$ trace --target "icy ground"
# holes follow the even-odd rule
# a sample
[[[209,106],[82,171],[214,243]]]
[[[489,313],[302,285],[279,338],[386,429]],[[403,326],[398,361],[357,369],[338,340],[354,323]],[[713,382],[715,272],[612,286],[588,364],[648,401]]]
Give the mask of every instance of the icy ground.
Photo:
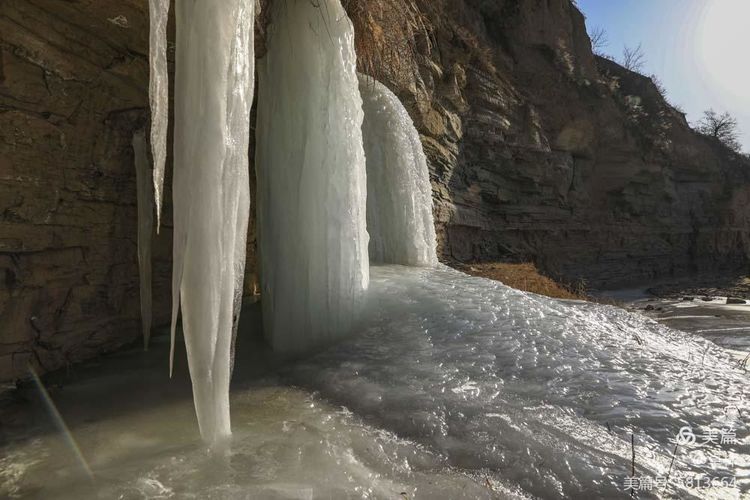
[[[642,291],[641,295],[626,297],[622,300],[628,309],[638,310],[661,323],[675,329],[695,334],[710,340],[724,348],[733,351],[739,359],[744,359],[750,350],[750,304],[727,304],[727,297],[723,296],[717,297],[687,296],[693,300],[684,300],[680,297],[676,298],[665,298],[653,297]]]
[[[546,299],[451,270],[385,266],[372,268],[368,310],[356,336],[305,359],[281,363],[240,335],[240,346],[232,396],[233,444],[223,456],[209,456],[197,439],[185,370],[178,370],[177,386],[164,381],[163,354],[148,353],[128,374],[133,359],[112,359],[81,371],[78,380],[51,394],[94,475],[89,480],[60,434],[32,425],[41,419],[41,407],[20,410],[0,452],[0,495],[76,498],[95,496],[102,498],[404,498],[503,498],[511,495],[547,498],[628,498],[634,444],[638,497],[739,498],[750,493],[750,450],[747,375],[719,345],[663,327],[649,319],[613,307]],[[696,439],[680,441],[672,464],[678,432],[688,426]],[[247,324],[257,321],[257,311],[244,315]]]

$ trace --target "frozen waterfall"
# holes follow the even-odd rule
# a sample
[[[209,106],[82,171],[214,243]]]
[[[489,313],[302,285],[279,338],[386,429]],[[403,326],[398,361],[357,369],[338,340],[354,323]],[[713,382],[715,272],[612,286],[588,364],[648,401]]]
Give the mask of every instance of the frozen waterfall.
[[[157,218],[157,232],[160,227],[163,186],[167,148],[169,91],[167,57],[167,27],[170,0],[149,0],[150,24],[150,35],[149,39],[150,55],[150,73],[149,92],[151,112],[151,136],[152,154],[154,162],[153,179],[154,193]]]
[[[370,237],[369,256],[372,262],[417,266],[429,266],[437,264],[436,241],[432,209],[432,194],[427,163],[419,135],[407,111],[397,97],[381,83],[366,75],[359,75],[364,114],[363,135],[367,164],[367,226]]]
[[[195,405],[201,434],[207,441],[214,442],[230,434],[229,391],[233,337],[241,301],[249,210],[248,152],[250,110],[253,99],[254,69],[253,29],[255,0],[180,0],[176,5],[177,44],[176,50],[174,172],[173,193],[174,219],[173,305],[172,328],[173,349],[178,310],[182,310],[182,326],[186,344]]]
[[[140,301],[141,318],[144,343],[144,348],[148,348],[151,330],[152,318],[152,265],[151,261],[152,251],[153,213],[153,186],[150,174],[150,163],[148,153],[148,145],[144,130],[139,130],[134,133],[132,144],[134,153],[134,162],[136,173],[138,223],[138,250]]]
[[[258,214],[264,327],[266,336],[277,351],[298,351],[328,341],[349,330],[369,281],[368,242],[366,227],[366,171],[361,128],[363,116],[357,78],[353,27],[339,0],[290,0],[272,3],[267,41],[268,53],[259,65],[259,86],[256,163],[258,182]]]

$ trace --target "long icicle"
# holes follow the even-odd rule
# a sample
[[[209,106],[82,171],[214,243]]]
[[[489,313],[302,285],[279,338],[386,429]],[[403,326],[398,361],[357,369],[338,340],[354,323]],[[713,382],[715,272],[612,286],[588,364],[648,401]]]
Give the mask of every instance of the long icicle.
[[[250,201],[248,167],[249,120],[254,88],[254,49],[253,44],[254,0],[179,0],[176,5],[177,37],[175,92],[175,121],[173,198],[174,202],[174,233],[172,347],[173,356],[177,313],[180,308],[196,411],[202,437],[210,443],[216,443],[231,434],[229,404],[233,329],[241,301]]]
[[[145,131],[141,129],[135,132],[133,138],[134,161],[136,173],[138,224],[138,252],[141,316],[144,346],[146,350],[149,344],[152,321],[152,260],[153,204],[153,186],[150,174],[150,165]]]
[[[151,139],[152,155],[154,163],[153,178],[154,194],[157,218],[157,232],[159,231],[161,219],[162,199],[167,147],[169,82],[168,77],[167,52],[167,28],[170,0],[149,0],[150,26],[150,34],[149,38],[150,48],[150,70],[149,93],[151,112]]]

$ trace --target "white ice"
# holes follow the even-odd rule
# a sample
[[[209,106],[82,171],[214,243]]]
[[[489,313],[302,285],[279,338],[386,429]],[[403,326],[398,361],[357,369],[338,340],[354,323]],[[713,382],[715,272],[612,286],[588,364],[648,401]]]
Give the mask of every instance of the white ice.
[[[259,86],[256,167],[258,182],[258,216],[264,331],[277,351],[300,351],[336,338],[349,330],[369,278],[366,223],[366,173],[361,127],[363,117],[357,77],[353,27],[339,0],[290,0],[272,3],[267,38],[268,53],[259,64]]]
[[[431,266],[437,264],[436,243],[432,206],[432,191],[427,163],[419,135],[407,111],[396,95],[381,83],[366,75],[359,75],[364,114],[363,135],[367,167],[367,228],[370,236],[369,255],[371,262],[399,264],[417,266]]]
[[[670,476],[671,483],[656,494],[684,498],[695,492],[706,498],[739,498],[750,493],[750,423],[748,417],[750,394],[747,377],[734,358],[716,345],[661,326],[643,316],[610,306],[551,299],[519,291],[490,280],[471,277],[444,267],[433,269],[388,266],[372,268],[366,324],[360,335],[312,358],[289,367],[285,372],[292,384],[315,391],[330,402],[347,407],[370,424],[384,428],[446,457],[446,464],[459,470],[496,475],[532,495],[545,498],[617,498],[623,495],[631,469],[631,432],[635,437],[637,477],[655,479]],[[736,487],[688,488],[678,482],[697,477],[736,479]],[[696,445],[680,447],[670,472],[676,436],[682,426],[690,426],[697,437]],[[738,443],[704,442],[711,429],[718,433],[730,429],[737,434]]]
[[[255,0],[182,0],[176,3],[177,45],[176,49],[174,171],[173,196],[174,210],[173,296],[172,338],[174,342],[177,313],[181,310],[196,411],[203,439],[213,443],[230,434],[229,392],[234,324],[239,315],[244,271],[249,204],[248,153],[250,109],[253,99],[254,69],[253,29]]]
[[[134,153],[134,164],[136,172],[138,227],[138,235],[137,239],[138,249],[140,304],[144,348],[148,348],[151,333],[152,315],[152,264],[151,259],[152,251],[153,213],[154,205],[150,160],[148,152],[148,144],[144,130],[139,130],[134,133],[132,144]]]
[[[170,0],[149,0],[150,27],[149,44],[150,75],[149,88],[149,93],[151,112],[151,145],[154,164],[153,173],[153,188],[157,217],[157,232],[160,226],[164,175],[167,151],[168,111],[169,103],[169,91],[167,53],[167,29]]]
[[[446,269],[374,266],[364,320],[354,336],[310,358],[279,367],[262,348],[251,344],[237,368],[237,390],[232,393],[233,443],[229,455],[217,460],[195,442],[194,421],[188,397],[164,399],[182,379],[165,383],[146,363],[116,357],[78,370],[77,380],[52,395],[97,480],[89,481],[65,441],[49,433],[26,441],[14,430],[12,443],[0,449],[0,497],[8,490],[50,498],[100,498],[172,496],[176,498],[398,498],[402,492],[415,499],[462,498],[504,498],[512,491],[530,498],[629,498],[626,482],[631,473],[631,433],[635,438],[637,478],[671,478],[667,486],[639,492],[642,497],[740,499],[750,494],[750,432],[747,374],[718,346],[659,325],[642,316],[615,307],[551,299],[514,290],[499,283]],[[735,487],[687,488],[684,482],[696,477],[735,478]],[[679,447],[670,473],[675,438],[682,426],[692,426],[697,443]],[[711,430],[734,429],[738,443],[703,442]],[[150,352],[136,355],[152,359],[158,374],[161,344],[156,338]],[[266,376],[241,373],[267,362]],[[257,318],[259,312],[251,308],[242,320]],[[252,338],[240,335],[240,348]],[[43,416],[21,422],[45,421]]]
[[[746,421],[749,393],[746,375],[721,348],[613,307],[543,298],[445,268],[369,267],[366,225],[367,184],[362,130],[363,110],[355,67],[352,26],[338,0],[272,2],[267,54],[259,70],[261,82],[257,130],[261,275],[265,331],[277,351],[301,351],[353,329],[357,334],[319,354],[286,366],[267,383],[278,393],[266,399],[257,384],[236,394],[239,435],[225,462],[215,463],[193,447],[176,448],[158,429],[186,438],[185,412],[150,411],[148,419],[104,430],[91,447],[119,432],[124,453],[108,445],[91,465],[100,483],[77,483],[85,490],[105,491],[105,496],[186,494],[198,497],[240,495],[397,497],[402,490],[412,497],[502,496],[511,492],[534,497],[615,498],[626,494],[635,450],[638,477],[673,480],[654,495],[682,497],[695,493],[684,485],[690,478],[735,478],[735,485],[698,491],[704,497],[737,498],[750,492],[750,424]],[[241,294],[249,198],[247,172],[248,122],[252,92],[252,0],[178,1],[174,202],[174,322],[181,303],[195,407],[202,436],[213,443],[230,433],[229,400],[232,334]],[[418,156],[413,131],[397,118],[400,108],[382,92],[367,97],[389,100],[390,112],[374,116],[390,126],[365,133],[369,151],[383,144],[402,144],[386,154],[373,154],[388,186],[410,184],[415,192],[427,189],[421,160],[401,161],[400,154]],[[424,196],[405,189],[393,203],[378,193],[379,236],[395,234],[401,223],[421,216],[429,204]],[[717,429],[732,429],[738,442],[675,448],[675,436],[688,425],[700,436]],[[32,449],[4,455],[3,470],[13,470],[12,482],[52,454]],[[407,208],[410,195],[415,209],[405,218],[388,210]],[[416,165],[413,178],[392,165]],[[102,424],[82,422],[83,431]],[[390,135],[391,127],[407,135]]]

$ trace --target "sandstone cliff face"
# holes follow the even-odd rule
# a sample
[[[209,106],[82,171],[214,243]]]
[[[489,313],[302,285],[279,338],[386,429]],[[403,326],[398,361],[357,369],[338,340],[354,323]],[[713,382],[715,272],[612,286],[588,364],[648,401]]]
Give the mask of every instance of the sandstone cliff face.
[[[746,265],[750,247],[750,164],[689,130],[683,116],[668,106],[649,80],[592,55],[581,15],[567,0],[362,0],[346,5],[355,22],[363,70],[375,73],[405,101],[420,131],[430,163],[441,256],[446,260],[532,259],[549,272],[571,281],[583,279],[596,286],[614,286],[673,274]],[[2,0],[0,10],[0,381],[24,376],[29,363],[40,371],[58,368],[135,340],[139,333],[135,176],[131,143],[133,131],[147,122],[147,0]],[[154,240],[154,310],[157,325],[168,320],[170,303],[170,209],[166,207],[166,225]],[[248,289],[254,280],[254,229],[251,221]],[[264,51],[259,23],[259,52]]]
[[[3,0],[0,4],[0,278],[0,380],[26,375],[29,362],[38,370],[58,368],[105,350],[114,349],[138,336],[139,308],[136,245],[136,193],[131,139],[135,129],[146,124],[148,66],[146,57],[148,33],[144,1],[101,0],[82,2]],[[155,240],[155,308],[162,323],[168,316],[170,239],[168,230]]]
[[[749,229],[750,163],[690,130],[684,116],[666,103],[651,80],[592,54],[582,15],[566,0],[446,0],[419,4],[432,42],[430,50],[418,50],[413,62],[419,70],[414,80],[394,72],[384,76],[404,100],[410,103],[431,160],[441,254],[447,260],[529,259],[571,283],[582,280],[593,286],[611,287],[700,270],[746,267],[750,253]]]

